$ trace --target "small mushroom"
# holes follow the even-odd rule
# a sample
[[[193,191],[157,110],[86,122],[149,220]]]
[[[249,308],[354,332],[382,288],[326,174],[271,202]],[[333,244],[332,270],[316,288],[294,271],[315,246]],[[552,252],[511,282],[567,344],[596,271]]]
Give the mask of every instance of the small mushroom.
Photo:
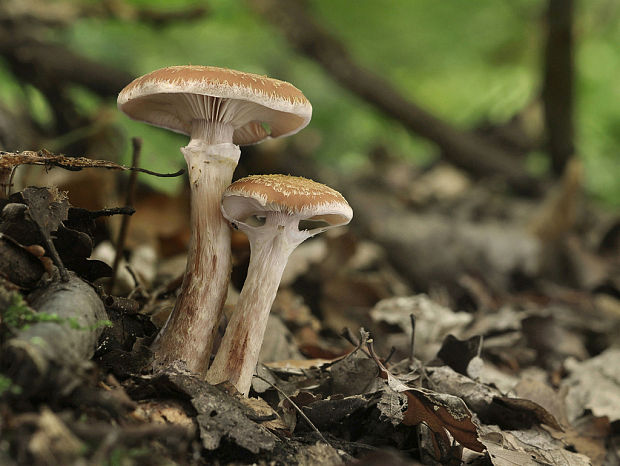
[[[238,300],[237,306],[229,323],[219,349],[207,375],[207,380],[213,384],[229,381],[244,395],[248,394],[263,338],[269,313],[289,256],[294,249],[305,240],[330,228],[349,223],[352,217],[352,210],[340,193],[324,185],[305,178],[281,175],[255,175],[238,180],[227,188],[223,195],[222,212],[234,227],[246,233],[250,242],[251,256],[246,280]]]
[[[186,270],[181,290],[174,309],[153,345],[156,366],[183,359],[189,369],[200,374],[205,374],[209,363],[213,338],[221,316],[231,269],[230,246],[230,230],[220,212],[220,204],[223,191],[229,185],[240,155],[239,145],[254,144],[270,137],[280,137],[293,134],[307,125],[311,118],[312,106],[300,91],[289,83],[258,75],[214,67],[200,66],[175,66],[154,71],[133,81],[122,90],[118,97],[118,108],[132,118],[190,136],[190,143],[181,149],[187,163],[191,189],[191,236]]]

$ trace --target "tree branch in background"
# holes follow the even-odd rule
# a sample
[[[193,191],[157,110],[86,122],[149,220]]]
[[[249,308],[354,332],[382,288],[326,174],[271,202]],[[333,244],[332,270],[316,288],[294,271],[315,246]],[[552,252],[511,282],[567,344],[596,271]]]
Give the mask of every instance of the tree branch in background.
[[[209,13],[209,9],[204,5],[175,9],[166,8],[162,9],[136,7],[132,3],[121,0],[103,0],[96,2],[55,1],[43,0],[1,0],[0,5],[0,23],[9,22],[14,23],[18,22],[24,25],[55,27],[67,27],[81,18],[115,19],[128,22],[141,22],[157,26],[162,26],[176,22],[186,22],[201,19]]]
[[[304,2],[285,0],[249,0],[251,7],[257,12],[280,29],[286,37],[300,52],[316,61],[339,83],[363,99],[377,107],[387,115],[399,121],[411,131],[437,144],[448,161],[478,176],[500,175],[516,190],[523,193],[532,193],[537,191],[538,186],[536,180],[528,175],[520,162],[502,149],[473,133],[459,130],[403,97],[388,81],[356,63],[339,40],[334,37],[309,15]]]
[[[574,0],[549,0],[546,14],[547,32],[544,66],[543,99],[548,148],[551,159],[552,171],[557,175],[561,174],[567,162],[574,152],[573,99],[574,66],[573,61],[573,42],[572,29],[574,13]]]
[[[146,8],[138,9],[133,6],[130,17],[125,19],[137,22],[149,24],[155,26],[164,26],[176,22],[186,22],[193,21],[204,18],[210,12],[206,6],[195,6],[184,9],[174,10],[165,10]],[[129,4],[124,4],[128,8],[132,8]],[[113,9],[110,14],[114,17],[114,13]]]
[[[102,64],[72,52],[64,46],[26,36],[16,31],[5,31],[0,34],[0,53],[10,65],[12,70],[16,77],[24,82],[31,83],[37,87],[62,89],[68,84],[75,84],[85,87],[101,97],[117,96],[119,90],[133,79],[132,75],[127,72]]]
[[[35,0],[1,0],[0,5],[0,54],[18,81],[32,85],[42,92],[48,102],[54,118],[54,128],[37,127],[36,131],[47,138],[70,133],[74,130],[92,125],[93,121],[78,111],[73,98],[68,92],[70,85],[78,85],[103,98],[115,98],[119,90],[134,78],[130,73],[95,61],[74,52],[62,45],[48,40],[50,30],[67,28],[81,18],[113,19],[126,22],[144,22],[156,27],[182,21],[192,21],[206,16],[209,12],[203,5],[176,9],[139,8],[122,0],[103,0],[99,2],[87,2]],[[3,147],[11,150],[35,146],[33,137],[4,141]],[[83,152],[87,149],[78,142],[63,148],[66,152]],[[6,123],[0,113],[0,137],[6,133]]]

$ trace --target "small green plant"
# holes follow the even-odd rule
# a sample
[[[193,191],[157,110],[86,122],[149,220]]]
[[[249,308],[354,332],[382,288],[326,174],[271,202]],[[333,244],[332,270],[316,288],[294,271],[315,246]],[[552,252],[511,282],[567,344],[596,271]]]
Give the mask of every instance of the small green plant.
[[[19,395],[21,392],[21,387],[14,384],[10,378],[0,374],[0,396],[9,393],[15,395]]]
[[[112,322],[108,320],[101,320],[90,326],[82,326],[76,317],[70,317],[64,318],[52,313],[37,312],[28,306],[22,295],[16,292],[12,294],[10,303],[1,316],[1,322],[11,331],[19,329],[27,329],[32,323],[47,322],[62,324],[67,324],[71,329],[80,330],[94,330],[98,328],[112,326]]]
[[[152,452],[147,447],[135,448],[131,448],[117,447],[112,450],[107,460],[104,464],[107,466],[121,466],[129,464],[135,464],[134,460],[138,460],[152,454]],[[159,462],[154,464],[160,464]]]
[[[2,323],[7,327],[11,329],[18,329],[23,328],[33,321],[36,314],[28,305],[20,293],[14,292],[11,296],[9,304],[2,314]]]

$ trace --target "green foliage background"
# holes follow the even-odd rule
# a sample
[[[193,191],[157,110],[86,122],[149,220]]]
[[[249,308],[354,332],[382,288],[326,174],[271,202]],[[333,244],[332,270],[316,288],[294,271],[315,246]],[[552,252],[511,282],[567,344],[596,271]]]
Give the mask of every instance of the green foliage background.
[[[386,76],[404,95],[458,126],[470,129],[481,121],[504,122],[538,96],[541,83],[545,2],[530,0],[499,1],[495,0],[396,0],[379,2],[375,0],[311,0],[312,14],[347,45],[353,57],[366,67]],[[80,53],[127,70],[136,76],[172,64],[210,64],[260,73],[290,81],[303,90],[314,106],[314,116],[310,126],[296,137],[313,148],[319,158],[336,164],[337,169],[350,169],[365,163],[368,150],[381,143],[397,154],[424,163],[433,158],[437,149],[422,139],[417,138],[339,86],[317,64],[296,54],[277,31],[254,14],[242,0],[211,0],[206,3],[210,12],[204,19],[158,28],[115,20],[81,19],[55,38]],[[577,44],[576,123],[577,153],[585,162],[588,189],[592,195],[614,205],[620,205],[620,6],[615,0],[582,0],[577,4],[575,36]],[[131,121],[118,113],[116,119],[128,135],[144,137],[143,160],[157,170],[174,171],[183,165],[178,148],[186,143],[183,137]],[[166,11],[202,3],[186,0],[130,0],[134,4]],[[113,109],[115,102],[102,102],[86,92],[75,90],[83,112],[93,112],[103,105]],[[9,102],[12,95],[22,93],[4,68],[0,67],[0,97]],[[43,118],[49,111],[33,89],[26,92],[31,109]],[[171,180],[156,180],[163,189],[176,188]]]

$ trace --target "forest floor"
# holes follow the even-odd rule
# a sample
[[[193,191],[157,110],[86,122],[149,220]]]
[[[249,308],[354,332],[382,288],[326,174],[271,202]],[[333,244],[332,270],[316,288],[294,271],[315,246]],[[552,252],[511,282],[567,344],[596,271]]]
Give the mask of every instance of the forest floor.
[[[27,188],[0,202],[0,314],[3,374],[0,378],[0,464],[119,464],[373,464],[620,465],[620,217],[598,209],[580,195],[580,169],[576,167],[543,199],[523,199],[508,195],[501,183],[476,183],[460,171],[440,163],[421,173],[400,160],[382,162],[381,169],[332,183],[349,199],[356,215],[351,225],[305,242],[292,254],[273,307],[249,398],[241,397],[230,385],[211,386],[179,363],[155,372],[148,370],[149,345],[172,308],[183,275],[187,238],[187,199],[146,191],[137,193],[122,262],[112,291],[108,284],[115,251],[110,238],[128,209],[91,209],[91,199],[71,195],[103,175],[96,169],[72,172],[61,188]],[[230,315],[247,269],[250,248],[243,234],[232,235],[234,268],[226,312]]]

